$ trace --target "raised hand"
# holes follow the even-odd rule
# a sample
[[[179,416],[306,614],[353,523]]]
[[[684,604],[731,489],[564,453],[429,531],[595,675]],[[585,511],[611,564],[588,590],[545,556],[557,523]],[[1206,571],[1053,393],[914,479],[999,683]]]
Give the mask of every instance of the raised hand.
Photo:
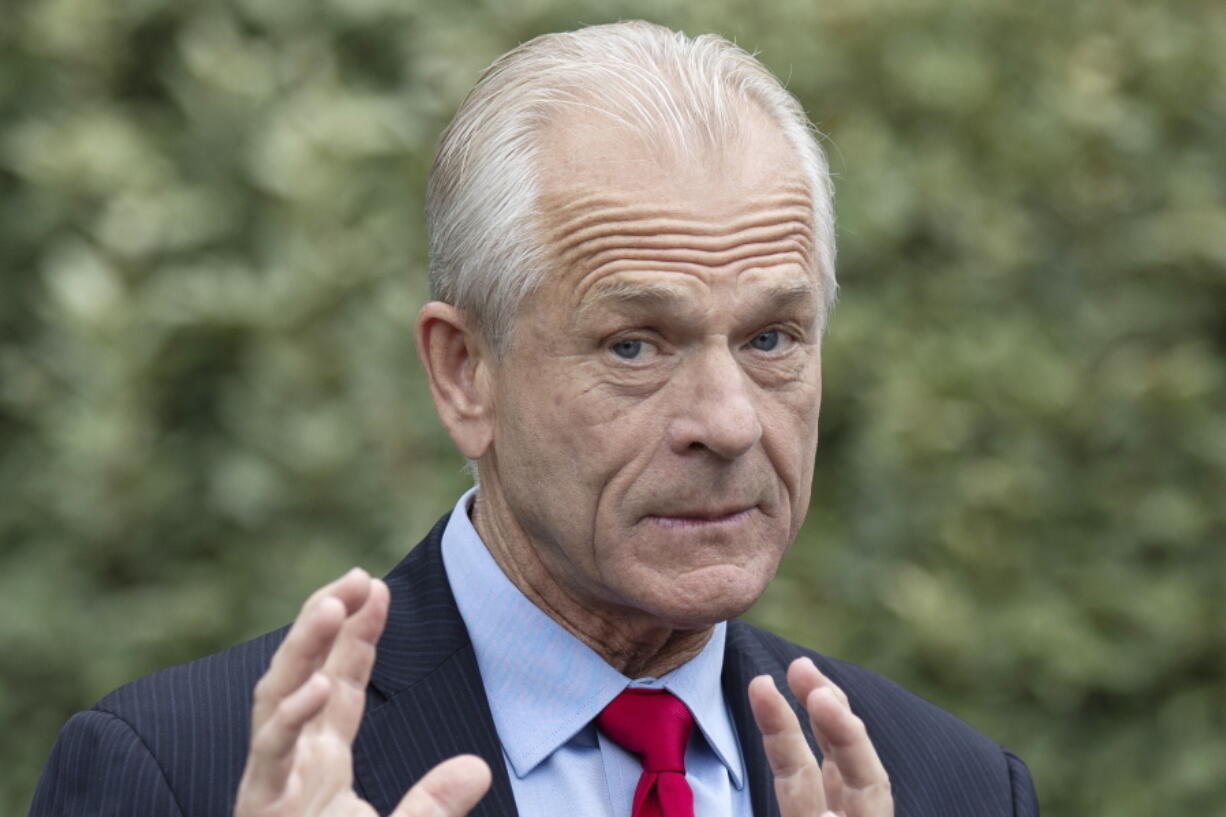
[[[373,817],[377,812],[353,792],[351,747],[362,717],[366,686],[375,660],[375,647],[386,621],[389,593],[385,584],[356,568],[313,594],[306,602],[254,692],[251,746],[235,805],[234,817]],[[489,768],[479,757],[457,756],[435,767],[406,793],[392,817],[464,817],[487,791],[491,778]]]
[[[788,684],[796,699],[804,704],[812,730],[824,757],[823,764],[819,764],[804,737],[801,725],[792,709],[769,676],[754,677],[749,686],[749,698],[756,722],[763,735],[764,747],[774,776],[781,817],[893,817],[893,804],[888,777],[871,743],[863,723],[851,710],[844,692],[819,671],[809,658],[793,661],[788,670]]]

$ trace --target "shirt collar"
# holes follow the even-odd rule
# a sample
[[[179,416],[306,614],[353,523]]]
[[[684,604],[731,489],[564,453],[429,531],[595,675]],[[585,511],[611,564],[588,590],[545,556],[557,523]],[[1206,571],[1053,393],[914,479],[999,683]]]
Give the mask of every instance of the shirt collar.
[[[736,789],[743,787],[743,760],[722,693],[721,680],[726,624],[718,623],[700,654],[660,678],[631,679],[618,672],[581,641],[533,604],[506,576],[485,547],[467,514],[476,491],[475,487],[460,497],[442,535],[442,551],[444,566],[460,612],[471,638],[499,738],[516,775],[522,778],[583,729],[628,685],[666,688],[685,703],[706,740],[726,768]]]

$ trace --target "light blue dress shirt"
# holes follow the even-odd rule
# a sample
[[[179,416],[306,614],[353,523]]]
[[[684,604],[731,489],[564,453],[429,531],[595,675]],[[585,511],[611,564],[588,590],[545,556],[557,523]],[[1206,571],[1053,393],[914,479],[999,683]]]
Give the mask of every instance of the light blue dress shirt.
[[[472,643],[506,761],[519,814],[528,817],[629,817],[641,769],[638,759],[609,740],[591,721],[626,686],[664,687],[681,699],[695,716],[696,727],[686,750],[686,777],[694,793],[695,814],[701,817],[753,817],[740,746],[720,685],[726,628],[720,623],[699,655],[660,678],[627,678],[533,604],[507,578],[483,544],[468,516],[475,487],[459,498],[442,537],[442,553],[446,572]]]

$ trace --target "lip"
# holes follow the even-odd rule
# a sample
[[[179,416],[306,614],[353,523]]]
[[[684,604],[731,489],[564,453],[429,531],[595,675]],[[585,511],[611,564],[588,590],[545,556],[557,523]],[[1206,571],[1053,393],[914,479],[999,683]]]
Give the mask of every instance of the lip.
[[[746,506],[729,509],[688,511],[674,514],[650,514],[645,519],[669,528],[706,528],[730,525],[736,524],[744,519],[753,511],[755,506]]]

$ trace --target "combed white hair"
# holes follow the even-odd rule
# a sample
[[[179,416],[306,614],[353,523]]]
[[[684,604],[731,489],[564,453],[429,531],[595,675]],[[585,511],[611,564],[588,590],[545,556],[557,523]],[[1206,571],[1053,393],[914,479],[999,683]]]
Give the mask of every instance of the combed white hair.
[[[832,191],[828,168],[815,131],[798,102],[768,70],[750,54],[722,37],[707,34],[694,38],[644,21],[628,21],[539,36],[504,54],[484,71],[442,136],[430,176],[426,207],[432,296],[471,314],[495,352],[505,349],[519,301],[542,280],[550,265],[537,207],[538,180],[548,158],[542,154],[537,133],[560,113],[580,107],[598,110],[659,147],[683,151],[729,145],[752,102],[771,116],[795,151],[811,191],[815,258],[822,280],[827,312],[836,294]]]

